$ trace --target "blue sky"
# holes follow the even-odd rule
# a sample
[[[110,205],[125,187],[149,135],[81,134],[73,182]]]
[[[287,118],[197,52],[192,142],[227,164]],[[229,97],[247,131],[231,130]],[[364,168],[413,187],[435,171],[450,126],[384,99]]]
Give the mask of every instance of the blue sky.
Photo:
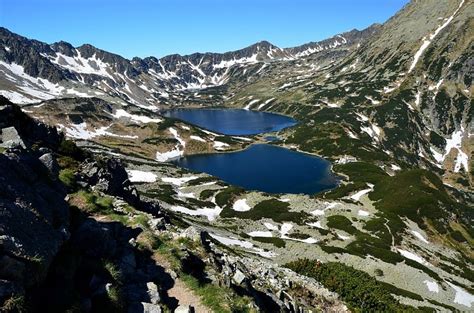
[[[375,22],[384,22],[406,4],[410,0],[0,0],[0,25],[24,36],[51,43],[61,40],[69,42],[76,46],[87,43],[129,58],[136,56],[143,57],[152,55],[159,57],[173,53],[186,54],[197,52],[222,52],[239,49],[261,40],[267,40],[280,47],[288,47],[327,38],[335,34],[355,28],[362,29]]]

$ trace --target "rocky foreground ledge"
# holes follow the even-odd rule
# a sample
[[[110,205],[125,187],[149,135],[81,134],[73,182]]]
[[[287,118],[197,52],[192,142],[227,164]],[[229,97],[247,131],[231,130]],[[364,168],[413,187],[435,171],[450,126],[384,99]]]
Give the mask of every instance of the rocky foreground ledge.
[[[31,119],[15,105],[0,96],[0,304],[2,312],[209,312],[305,312],[313,309],[337,312],[348,310],[335,293],[330,292],[315,281],[256,257],[239,254],[215,241],[207,232],[188,225],[185,221],[166,213],[156,204],[142,201],[129,179],[122,163],[112,158],[98,157],[78,148],[53,128]]]

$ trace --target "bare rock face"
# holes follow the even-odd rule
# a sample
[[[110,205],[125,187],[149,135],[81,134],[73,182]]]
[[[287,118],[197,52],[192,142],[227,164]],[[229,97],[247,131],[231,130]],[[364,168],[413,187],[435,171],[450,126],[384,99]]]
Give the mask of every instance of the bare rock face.
[[[66,193],[62,185],[50,179],[48,174],[48,170],[40,160],[29,155],[19,152],[0,155],[0,279],[5,280],[5,284],[10,287],[1,289],[5,291],[31,286],[39,282],[45,277],[48,268],[61,246],[69,236],[69,208],[64,199]],[[0,294],[0,298],[8,296],[8,294]]]

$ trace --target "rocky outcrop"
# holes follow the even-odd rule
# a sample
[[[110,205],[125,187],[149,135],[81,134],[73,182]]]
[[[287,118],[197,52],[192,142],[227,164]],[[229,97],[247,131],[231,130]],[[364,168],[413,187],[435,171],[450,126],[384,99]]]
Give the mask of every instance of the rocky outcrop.
[[[338,299],[338,295],[329,291],[314,280],[297,274],[291,271],[258,259],[254,258],[233,255],[220,248],[218,244],[204,231],[200,231],[192,226],[181,232],[180,236],[201,243],[207,254],[206,258],[199,259],[190,251],[183,251],[181,259],[181,270],[195,277],[204,282],[209,280],[216,284],[230,288],[240,295],[245,295],[253,299],[256,310],[263,312],[306,312],[304,308],[313,307],[319,308],[326,312],[344,312],[348,311],[344,304]]]
[[[62,245],[69,237],[69,207],[64,200],[66,191],[62,184],[50,178],[50,171],[39,158],[23,151],[19,150],[0,155],[0,280],[3,280],[3,287],[0,291],[0,302],[9,296],[9,291],[31,287],[43,280],[47,273],[48,268]]]
[[[57,131],[55,127],[45,125],[34,120],[24,113],[18,106],[14,105],[6,98],[0,95],[0,120],[1,140],[3,145],[9,142],[19,142],[15,146],[21,146],[25,148],[33,147],[36,143],[37,148],[42,147],[48,148],[53,150],[57,150],[65,137]]]
[[[149,256],[138,250],[134,240],[142,230],[130,228],[116,222],[98,221],[70,207],[66,200],[68,190],[58,178],[59,170],[57,159],[64,152],[69,154],[67,158],[78,154],[82,157],[72,162],[80,162],[83,156],[72,143],[65,144],[63,136],[54,129],[32,119],[4,98],[0,98],[0,126],[2,130],[1,144],[7,144],[7,150],[0,154],[0,304],[24,296],[36,307],[32,311],[55,311],[62,305],[54,294],[63,290],[80,295],[80,308],[86,312],[95,307],[107,306],[104,302],[114,294],[120,303],[109,305],[131,306],[142,305],[143,311],[160,312],[160,287],[156,282],[163,278],[163,272]],[[130,183],[126,172],[120,161],[100,158],[84,160],[76,173],[82,188],[95,190],[97,194],[107,194],[115,197],[114,206],[123,207],[127,203],[138,208],[145,208],[154,213],[156,228],[160,228],[161,217],[157,205],[148,205],[141,202],[137,192]],[[83,286],[78,289],[71,289],[71,284]],[[121,277],[113,277],[119,272]]]

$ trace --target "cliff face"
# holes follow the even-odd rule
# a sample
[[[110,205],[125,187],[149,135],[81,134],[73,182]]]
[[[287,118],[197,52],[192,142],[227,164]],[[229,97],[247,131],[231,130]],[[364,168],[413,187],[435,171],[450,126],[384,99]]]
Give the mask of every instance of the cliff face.
[[[44,278],[48,268],[61,246],[69,238],[69,207],[64,199],[67,191],[57,178],[57,164],[54,159],[51,148],[57,147],[62,138],[55,129],[35,122],[22,113],[19,108],[7,103],[6,99],[2,98],[0,109],[0,129],[2,129],[2,144],[8,144],[13,148],[0,156],[0,275],[1,279],[0,300],[4,298],[13,291],[20,291],[36,284]],[[34,151],[28,152],[24,149],[33,145],[37,145]]]
[[[133,207],[145,209],[159,216],[159,206],[143,204],[132,186],[121,162],[113,159],[93,158],[65,139],[56,130],[30,118],[19,107],[0,97],[0,201],[0,311],[13,312],[31,311],[36,312],[61,312],[72,306],[84,311],[93,311],[99,308],[113,312],[120,307],[108,300],[108,294],[114,292],[110,271],[117,269],[123,276],[119,286],[133,290],[133,294],[116,296],[119,300],[130,304],[150,301],[146,287],[148,282],[157,279],[158,271],[154,261],[140,253],[128,241],[141,232],[114,221],[97,221],[91,214],[100,210],[111,212]]]

